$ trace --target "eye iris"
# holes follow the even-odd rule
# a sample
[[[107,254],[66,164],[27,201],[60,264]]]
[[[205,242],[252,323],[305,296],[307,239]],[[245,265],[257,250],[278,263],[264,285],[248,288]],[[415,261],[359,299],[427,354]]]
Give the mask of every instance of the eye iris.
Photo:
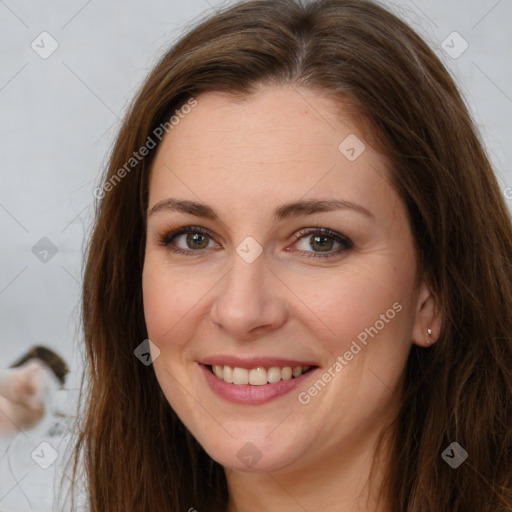
[[[190,248],[190,246],[194,247],[194,243],[199,245],[195,245],[195,248],[204,248],[208,245],[208,241],[206,236],[199,233],[194,233],[192,234],[188,234],[187,237],[187,244]]]
[[[313,247],[315,244],[319,247],[321,252],[330,250],[332,247],[333,240],[329,237],[320,235],[314,235],[309,239]]]

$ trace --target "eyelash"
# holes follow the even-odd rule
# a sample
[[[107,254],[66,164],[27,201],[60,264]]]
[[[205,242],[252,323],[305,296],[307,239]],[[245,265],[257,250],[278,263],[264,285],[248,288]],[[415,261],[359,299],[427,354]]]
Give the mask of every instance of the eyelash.
[[[315,258],[327,258],[336,256],[347,250],[353,249],[353,242],[348,238],[341,234],[326,228],[306,228],[299,231],[294,234],[294,243],[307,236],[319,235],[328,237],[333,239],[341,245],[337,250],[330,252],[321,252],[299,251],[300,252],[306,253],[306,257]],[[158,238],[157,244],[166,247],[170,245],[176,237],[183,234],[196,233],[206,236],[214,240],[207,229],[197,226],[186,226],[169,232]],[[193,256],[191,253],[199,253],[206,249],[186,250],[174,247],[170,250],[174,253]]]

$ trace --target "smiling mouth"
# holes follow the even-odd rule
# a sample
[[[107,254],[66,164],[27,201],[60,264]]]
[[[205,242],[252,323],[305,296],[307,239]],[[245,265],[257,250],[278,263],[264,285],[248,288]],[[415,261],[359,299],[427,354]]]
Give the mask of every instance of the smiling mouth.
[[[206,365],[210,372],[219,379],[227,383],[238,385],[250,385],[259,386],[276,383],[282,380],[289,380],[297,378],[317,367],[309,366],[297,366],[293,367],[289,366],[281,367],[274,366],[267,368],[260,366],[250,369],[236,367],[217,365]]]

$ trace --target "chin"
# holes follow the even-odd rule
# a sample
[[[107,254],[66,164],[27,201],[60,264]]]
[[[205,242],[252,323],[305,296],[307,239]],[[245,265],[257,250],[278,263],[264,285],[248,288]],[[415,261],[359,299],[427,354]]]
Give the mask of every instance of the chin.
[[[297,447],[304,448],[304,441],[288,434],[271,439],[265,434],[258,433],[258,424],[251,429],[247,429],[246,434],[231,437],[225,433],[221,438],[204,440],[204,433],[198,440],[210,457],[228,470],[242,471],[246,472],[277,471],[293,465],[301,460],[301,455],[297,451]]]

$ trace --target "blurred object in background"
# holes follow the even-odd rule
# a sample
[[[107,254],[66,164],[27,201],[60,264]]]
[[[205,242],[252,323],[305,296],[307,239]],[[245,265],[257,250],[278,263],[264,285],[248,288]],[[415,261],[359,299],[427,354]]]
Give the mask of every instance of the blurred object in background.
[[[34,346],[7,370],[0,371],[0,435],[8,435],[32,428],[42,419],[56,392],[65,382],[65,377],[69,371],[63,359],[49,348],[42,346]]]
[[[65,361],[55,351],[43,346],[34,346],[7,369],[0,371],[0,512],[56,512],[55,502],[58,498],[60,481],[68,453],[68,442],[74,438],[71,434],[75,417],[75,404],[70,404],[68,392],[64,387],[69,370]]]

